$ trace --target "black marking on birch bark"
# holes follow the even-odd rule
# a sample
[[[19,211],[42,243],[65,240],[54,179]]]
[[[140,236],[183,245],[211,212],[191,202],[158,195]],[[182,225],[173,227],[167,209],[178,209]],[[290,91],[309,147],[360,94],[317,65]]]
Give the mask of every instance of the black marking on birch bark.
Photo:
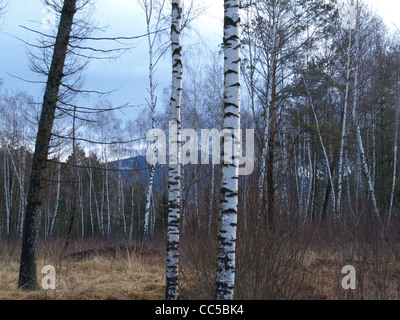
[[[229,112],[228,112],[224,114],[224,118],[232,117],[239,118],[239,115],[235,113]]]
[[[172,284],[173,284],[177,283],[178,279],[178,276],[176,275],[172,276],[171,276],[167,279],[167,283]],[[172,267],[169,268],[173,269]]]
[[[179,65],[182,66],[182,61],[181,60],[177,60],[173,65],[174,68],[178,67]],[[175,73],[181,73],[179,71],[175,71]],[[178,88],[177,91],[178,89],[178,91],[182,89]]]
[[[238,195],[238,193],[236,192],[230,191],[225,194],[226,196],[226,197],[230,198],[237,197]]]
[[[231,44],[238,42],[239,38],[237,35],[232,35],[232,36],[225,38],[226,43],[228,44],[229,43],[233,43]],[[235,47],[233,47],[230,49],[236,50],[239,46],[240,48],[240,44]],[[229,49],[229,44],[228,47]]]
[[[225,249],[226,247],[230,247],[232,243],[231,240],[226,238],[227,237],[219,236],[218,238],[218,242],[221,250]],[[221,255],[221,252],[220,253]]]
[[[237,82],[231,85],[228,86],[230,87],[240,87],[241,86],[239,82]]]
[[[238,74],[238,72],[237,71],[233,69],[228,69],[230,70],[225,71],[225,75],[234,74]]]
[[[180,221],[179,217],[172,219],[170,219],[170,224],[174,227],[178,226]],[[180,207],[180,206],[176,206],[175,209],[181,208]]]
[[[221,281],[217,281],[218,294],[222,295],[226,296],[224,295],[230,294],[230,292],[233,288],[234,287],[229,285],[225,282]]]
[[[237,210],[232,208],[228,208],[230,209],[226,209],[222,210],[222,214],[232,214],[236,215],[237,214]]]
[[[178,55],[180,58],[181,54],[182,48],[183,47],[179,46],[173,50],[172,54],[173,56]]]
[[[172,9],[176,11],[180,14],[181,14],[182,10],[179,6],[177,2],[173,2],[172,5]]]
[[[176,252],[173,257],[175,258],[180,256],[179,255],[177,249],[179,245],[179,242],[175,242],[175,241],[173,242],[168,242],[167,245],[167,249],[169,252],[176,251]],[[177,266],[173,266],[176,267],[177,269]],[[170,262],[170,259],[169,260]]]
[[[226,29],[230,27],[234,27],[237,28],[237,26],[240,22],[240,18],[239,18],[236,20],[232,19],[234,18],[229,17],[225,17],[224,20],[224,28]]]
[[[239,106],[237,104],[229,102],[225,102],[224,105],[224,109],[229,107],[233,107],[237,109],[239,109]],[[227,129],[225,126],[224,129]],[[235,115],[237,115],[236,113]]]
[[[181,33],[177,30],[177,27],[174,23],[171,27],[171,35],[173,33],[177,34]]]

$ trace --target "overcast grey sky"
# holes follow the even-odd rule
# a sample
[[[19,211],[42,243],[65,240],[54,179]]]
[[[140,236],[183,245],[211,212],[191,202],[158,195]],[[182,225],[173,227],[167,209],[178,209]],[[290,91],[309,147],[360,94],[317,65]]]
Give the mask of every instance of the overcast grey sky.
[[[41,22],[45,16],[42,0],[11,0],[2,25],[2,31],[0,35],[0,76],[3,80],[6,88],[13,90],[21,89],[26,91],[39,100],[43,94],[41,86],[27,83],[12,77],[8,73],[28,80],[38,80],[37,76],[30,71],[27,59],[25,44],[10,35],[15,36],[24,40],[33,42],[35,36],[28,31],[23,29],[20,25],[37,28],[37,22]],[[128,103],[132,105],[144,105],[147,97],[148,55],[146,39],[137,42],[137,46],[117,60],[110,63],[103,61],[93,61],[85,73],[85,88],[101,91],[108,91],[119,88],[116,92],[110,94],[109,99],[114,106]],[[97,0],[93,19],[98,22],[100,26],[109,26],[104,36],[131,36],[145,33],[145,22],[143,12],[136,0]],[[206,13],[196,20],[195,27],[211,50],[216,50],[222,38],[222,30],[223,0],[196,0],[196,4],[204,5],[207,9]],[[387,24],[392,27],[399,21],[400,26],[400,0],[366,0],[384,19]],[[159,106],[162,100],[162,92],[164,88],[169,86],[171,76],[169,66],[170,56],[168,53],[159,65],[156,76],[158,83]],[[187,31],[184,40],[187,49],[189,44],[199,40],[195,31]],[[133,118],[143,110],[142,107],[120,117]],[[87,103],[94,105],[94,100]]]
[[[11,0],[3,22],[0,37],[0,77],[3,81],[6,88],[12,90],[24,90],[39,100],[43,93],[43,87],[37,84],[30,84],[9,75],[10,74],[29,80],[40,80],[29,68],[26,51],[26,45],[15,37],[34,43],[35,35],[19,26],[24,25],[46,33],[48,31],[37,23],[45,20],[46,11],[41,0]],[[90,89],[107,92],[114,89],[119,89],[110,94],[108,99],[115,106],[128,103],[132,105],[144,105],[148,95],[147,91],[148,81],[148,55],[147,38],[135,42],[135,48],[126,53],[118,59],[110,62],[106,61],[92,61],[85,73],[85,89]],[[97,0],[93,18],[100,26],[107,26],[106,32],[101,34],[102,37],[142,35],[146,33],[143,9],[138,5],[136,0]],[[199,40],[198,33],[212,50],[217,50],[218,46],[222,39],[222,17],[223,13],[222,0],[196,0],[197,4],[207,6],[207,13],[195,21],[194,28],[202,31],[196,32],[187,30],[184,34],[186,47],[197,47],[188,45]],[[156,78],[158,83],[159,106],[161,105],[163,89],[169,86],[171,75],[169,63],[171,58],[168,51],[163,60],[161,60],[157,68]],[[142,111],[144,107],[139,107],[125,115],[120,114],[124,119],[133,118]],[[88,104],[94,105],[96,101],[89,101]]]

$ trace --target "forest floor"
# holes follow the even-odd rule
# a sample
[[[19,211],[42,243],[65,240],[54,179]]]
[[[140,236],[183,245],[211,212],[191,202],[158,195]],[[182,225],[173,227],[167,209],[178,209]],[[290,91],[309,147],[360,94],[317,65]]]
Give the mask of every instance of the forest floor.
[[[54,258],[55,246],[50,246],[42,243],[39,247],[38,254],[38,281],[40,290],[32,293],[17,289],[19,266],[19,242],[2,242],[0,244],[0,300],[41,300],[45,299],[68,300],[159,300],[164,299],[165,284],[165,260],[163,246],[159,244],[151,244],[142,251],[138,247],[131,245],[119,245],[113,244],[72,242],[62,260],[57,262]],[[345,291],[341,289],[341,280],[346,275],[342,275],[340,266],[342,263],[340,255],[326,250],[309,250],[305,253],[301,266],[297,266],[291,277],[297,277],[301,280],[294,299],[307,300],[368,299],[382,298],[387,299],[399,299],[400,293],[400,262],[381,261],[380,265],[385,266],[380,270],[374,270],[373,261],[365,261],[359,260],[356,266],[358,270],[363,270],[363,275],[357,274],[357,284],[361,289]],[[189,264],[181,266],[181,299],[209,299],[200,272]],[[41,271],[44,265],[53,265],[56,270],[56,290],[42,290],[41,280],[44,276]],[[384,290],[386,295],[380,295],[379,290]]]
[[[3,242],[0,257],[0,300],[43,299],[93,300],[114,299],[156,300],[164,298],[164,264],[160,255],[153,251],[143,255],[131,248],[122,246],[110,246],[98,245],[85,248],[72,244],[68,250],[69,254],[66,254],[62,260],[55,261],[52,249],[44,249],[43,245],[39,247],[38,260],[38,284],[41,289],[36,292],[27,292],[17,289],[19,269],[19,250],[13,245],[5,245]],[[40,273],[44,265],[51,265],[55,267],[56,273],[56,290],[42,290],[41,281],[44,275]]]

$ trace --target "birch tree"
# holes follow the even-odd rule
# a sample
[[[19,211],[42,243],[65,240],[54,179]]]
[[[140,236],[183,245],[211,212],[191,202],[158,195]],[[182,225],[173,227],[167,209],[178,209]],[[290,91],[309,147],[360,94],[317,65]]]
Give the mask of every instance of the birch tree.
[[[151,129],[154,130],[156,126],[156,109],[157,99],[155,91],[157,85],[154,78],[157,63],[163,54],[163,51],[158,58],[155,55],[157,50],[156,46],[156,42],[158,39],[160,34],[164,29],[164,24],[163,13],[166,1],[141,0],[139,2],[145,12],[147,37],[149,56],[149,63],[148,67],[149,71],[149,86],[148,90],[151,99],[147,102],[151,112]],[[148,184],[148,188],[146,198],[145,217],[142,241],[143,245],[145,245],[147,241],[150,225],[151,204],[153,201],[153,189],[155,170],[155,165],[151,163]]]
[[[249,38],[255,38],[246,41],[249,45],[246,51],[249,73],[246,78],[250,86],[250,97],[256,95],[259,105],[259,110],[252,112],[260,119],[254,119],[262,124],[259,129],[261,148],[260,152],[261,156],[259,186],[259,193],[263,200],[262,211],[265,207],[269,222],[273,222],[275,207],[276,179],[275,174],[277,157],[280,153],[276,149],[278,133],[287,109],[287,103],[293,91],[293,76],[296,72],[296,57],[300,57],[305,54],[305,50],[309,48],[322,36],[327,20],[333,19],[333,1],[302,1],[262,0],[254,3],[250,1],[246,10],[250,10],[251,16],[246,19],[250,22],[245,29]],[[255,106],[255,101],[251,102]]]
[[[172,52],[172,89],[170,103],[170,130],[169,135],[170,147],[169,153],[168,176],[168,219],[167,242],[166,279],[166,300],[177,300],[179,296],[179,240],[180,232],[181,182],[180,150],[181,136],[181,105],[182,101],[183,75],[182,50],[181,39],[182,9],[182,5],[180,0],[172,0],[171,48]]]
[[[363,142],[359,120],[357,118],[357,107],[359,95],[359,85],[358,81],[359,77],[359,69],[358,62],[360,51],[360,34],[359,21],[357,21],[357,27],[358,33],[356,37],[356,48],[355,65],[354,88],[354,92],[352,112],[352,117],[353,123],[356,129],[356,137],[358,150],[360,154],[361,159],[365,174],[367,178],[368,187],[373,205],[374,213],[379,222],[382,223],[381,218],[377,202],[376,195],[371,174],[368,164]],[[358,0],[357,3],[357,20],[359,17],[359,13]]]
[[[394,127],[395,135],[393,145],[393,169],[392,186],[391,190],[389,208],[387,222],[387,226],[389,226],[392,215],[393,205],[394,200],[396,183],[397,169],[397,159],[398,145],[398,141],[400,121],[400,107],[399,109],[400,97],[399,88],[397,88],[397,101],[395,109],[395,129]],[[400,85],[399,83],[398,86]]]
[[[349,99],[350,76],[351,68],[351,59],[352,37],[353,27],[350,22],[348,27],[349,31],[349,36],[347,54],[346,80],[345,100],[344,105],[342,121],[342,128],[340,142],[340,149],[338,171],[338,188],[336,208],[336,213],[340,212],[341,204],[342,185],[343,177],[344,148],[344,146],[346,131],[347,114]],[[354,3],[352,1],[351,6],[354,6]]]
[[[331,203],[334,208],[336,201],[336,200],[334,184],[333,178],[331,170],[331,162],[329,159],[328,154],[321,131],[318,117],[315,108],[316,110],[314,103],[312,96],[312,95],[304,77],[303,76],[303,81],[308,95],[310,104],[314,118],[317,131],[319,140],[322,148],[326,167],[328,174],[328,183],[330,187],[330,195],[332,203]]]
[[[240,5],[239,0],[224,0],[224,35],[223,39],[224,51],[224,94],[223,117],[223,129],[224,135],[222,141],[221,156],[222,166],[220,198],[218,242],[217,271],[216,280],[216,298],[219,300],[232,300],[234,296],[235,274],[236,265],[235,258],[238,200],[238,181],[239,167],[238,158],[228,154],[227,150],[237,150],[234,154],[239,155],[237,149],[240,148],[240,136],[234,131],[240,129],[240,20],[239,9]],[[233,144],[233,148],[227,144]]]

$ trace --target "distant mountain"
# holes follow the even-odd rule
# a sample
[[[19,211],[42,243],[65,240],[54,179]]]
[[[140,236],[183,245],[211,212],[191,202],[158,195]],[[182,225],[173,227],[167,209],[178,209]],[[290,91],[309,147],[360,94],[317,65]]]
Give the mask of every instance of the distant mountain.
[[[115,170],[121,169],[123,177],[127,182],[131,183],[135,180],[140,182],[144,186],[148,186],[148,179],[150,172],[150,165],[147,161],[145,156],[138,156],[114,161],[108,163],[108,168]],[[161,192],[164,186],[165,190],[167,187],[166,183],[163,187],[163,177],[165,177],[167,166],[163,165],[156,164],[155,174],[154,181],[154,191]],[[114,175],[118,175],[118,171],[114,171]]]

